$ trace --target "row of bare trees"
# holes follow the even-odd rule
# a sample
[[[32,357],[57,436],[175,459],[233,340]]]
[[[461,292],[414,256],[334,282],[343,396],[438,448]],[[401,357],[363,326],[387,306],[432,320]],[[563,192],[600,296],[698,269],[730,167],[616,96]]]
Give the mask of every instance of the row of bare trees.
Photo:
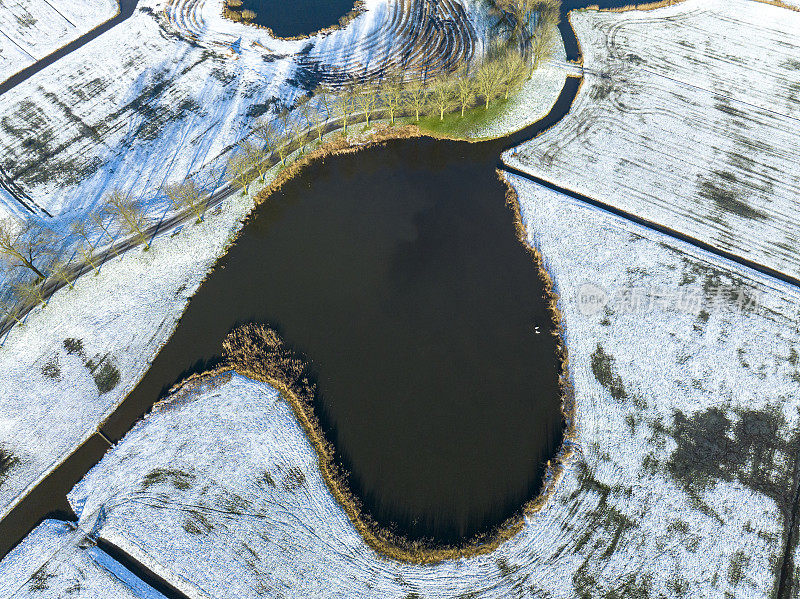
[[[274,119],[262,118],[255,121],[251,136],[237,144],[226,165],[226,180],[246,191],[255,178],[264,179],[268,170],[275,164],[285,165],[291,152],[314,140],[321,142],[331,123],[337,123],[345,133],[355,122],[364,122],[368,128],[374,118],[384,118],[392,127],[401,116],[418,122],[426,114],[442,119],[452,112],[463,118],[469,108],[487,108],[498,98],[508,99],[553,50],[553,27],[558,21],[560,3],[556,0],[493,0],[507,25],[508,39],[475,69],[465,65],[451,73],[441,73],[429,79],[404,80],[403,75],[388,75],[378,84],[355,81],[339,89],[321,87],[292,110],[284,109]],[[14,297],[0,303],[0,318],[19,321],[24,307],[46,302],[48,283],[56,281],[71,288],[77,275],[87,268],[99,272],[101,258],[97,248],[107,247],[116,254],[115,241],[122,236],[148,249],[154,223],[149,217],[143,203],[120,191],[111,191],[98,210],[72,225],[70,239],[79,259],[77,267],[58,258],[64,239],[53,231],[33,221],[21,224],[11,221],[0,222],[0,260],[9,270],[24,273],[13,286]],[[188,212],[201,222],[212,194],[192,177],[180,183],[170,185],[163,190],[174,208]]]
[[[118,238],[129,239],[132,244],[141,245],[145,250],[149,249],[151,229],[155,222],[148,215],[145,204],[129,195],[115,190],[108,194],[99,208],[84,218],[73,222],[67,235],[60,234],[36,221],[19,222],[9,219],[0,222],[0,262],[8,272],[14,273],[11,296],[0,299],[0,319],[19,322],[25,309],[33,305],[45,304],[49,283],[57,282],[71,289],[77,276],[87,267],[97,273],[101,265],[100,248],[107,247],[114,255],[120,255],[115,243]],[[210,196],[191,178],[184,182],[167,187],[165,191],[174,208],[188,211],[201,222]],[[66,236],[70,249],[74,248],[78,261],[61,259]]]
[[[380,83],[353,82],[338,90],[325,87],[318,88],[313,95],[291,111],[284,108],[273,120],[263,117],[254,122],[251,136],[238,144],[227,163],[227,179],[247,193],[249,185],[256,178],[264,178],[268,169],[276,162],[285,165],[290,152],[296,149],[304,150],[307,143],[313,139],[321,142],[330,122],[337,122],[345,134],[354,123],[363,122],[368,128],[374,118],[383,117],[393,127],[400,116],[408,116],[418,123],[423,115],[432,115],[443,121],[445,115],[455,111],[463,118],[467,109],[478,106],[488,109],[491,103],[498,98],[506,99],[530,77],[533,66],[519,51],[510,51],[483,62],[476,70],[465,66],[451,73],[442,73],[426,81],[418,79],[406,82],[399,76],[388,76]]]

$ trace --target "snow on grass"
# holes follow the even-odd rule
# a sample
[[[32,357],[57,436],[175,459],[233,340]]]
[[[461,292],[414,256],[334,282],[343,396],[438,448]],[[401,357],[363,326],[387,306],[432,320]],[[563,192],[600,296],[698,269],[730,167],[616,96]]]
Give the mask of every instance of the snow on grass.
[[[33,63],[34,59],[10,39],[0,31],[0,81],[7,79],[8,77]]]
[[[119,9],[118,3],[113,0],[47,0],[5,0],[0,6],[0,81],[3,81],[13,74],[70,42],[116,15]]]
[[[478,139],[497,138],[509,135],[537,122],[548,114],[560,95],[569,74],[578,75],[579,68],[566,62],[566,55],[560,33],[554,32],[555,46],[552,56],[541,64],[515,93],[511,94],[507,100],[502,97],[495,99],[487,110],[480,101],[472,108],[467,109],[463,117],[457,107],[440,119],[437,111],[428,111],[428,115],[421,118],[418,124],[420,128],[436,135],[443,135],[448,137]],[[412,125],[417,123],[413,117],[405,120]]]
[[[500,114],[489,122],[475,128],[471,135],[479,138],[504,136],[521,129],[538,121],[548,113],[559,96],[569,72],[566,67],[566,54],[560,33],[556,32],[554,36],[555,44],[552,56],[533,72],[531,77],[517,93],[510,97]]]
[[[473,30],[485,20],[483,4],[473,1],[464,6],[454,0],[420,6],[386,0],[367,0],[364,11],[344,29],[297,41],[274,40],[266,30],[233,22],[221,16],[222,0],[142,0],[133,16],[18,86],[0,108],[0,174],[20,189],[12,193],[0,187],[2,210],[27,218],[22,202],[27,194],[39,213],[55,215],[46,221],[58,227],[92,209],[110,189],[123,189],[150,202],[152,213],[161,214],[168,208],[161,186],[198,172],[214,186],[221,161],[218,157],[248,133],[256,116],[275,113],[325,82],[343,81],[350,75],[379,77],[386,64],[401,61],[404,71],[411,74],[424,67],[430,74],[459,56],[469,59],[481,44]],[[427,21],[435,11],[440,17],[459,18],[454,27],[435,32]],[[239,40],[240,55],[230,49]]]
[[[239,193],[222,204],[220,213],[210,214],[202,224],[186,224],[178,235],[158,238],[146,253],[137,247],[104,265],[99,275],[88,274],[80,278],[73,289],[62,288],[47,305],[32,312],[25,325],[13,328],[0,354],[0,447],[13,458],[12,466],[0,483],[0,517],[6,514],[25,491],[59,463],[93,433],[103,419],[135,385],[172,332],[187,303],[216,260],[223,253],[253,202]]]
[[[770,597],[776,584],[793,495],[792,480],[798,448],[799,368],[798,290],[513,176],[509,178],[520,195],[521,213],[529,242],[542,252],[559,294],[576,400],[580,449],[546,508],[526,521],[523,531],[489,555],[421,567],[383,560],[365,545],[327,489],[317,469],[316,455],[286,402],[269,386],[227,373],[177,392],[137,425],[69,494],[84,529],[92,528],[190,596],[437,597]],[[656,299],[632,311],[626,290],[644,290]],[[578,301],[588,286],[607,292],[605,305]]]
[[[586,78],[570,114],[549,131],[503,157],[508,164],[666,226],[795,277],[800,275],[797,253],[800,248],[799,217],[795,199],[800,193],[800,174],[795,166],[800,160],[800,64],[798,60],[800,13],[748,0],[690,0],[654,11],[611,12],[577,11],[571,17],[583,50]]]
[[[74,527],[65,522],[54,520],[45,520],[36,528],[13,550],[0,563],[0,578],[3,582],[1,597],[5,598],[13,596],[13,592],[23,586],[61,547],[69,536]]]
[[[86,540],[84,532],[67,523],[46,519],[18,546],[0,563],[0,599],[7,599],[32,596],[59,599],[71,597],[76,599],[98,597],[112,597],[122,599],[165,599],[163,596],[105,553]]]

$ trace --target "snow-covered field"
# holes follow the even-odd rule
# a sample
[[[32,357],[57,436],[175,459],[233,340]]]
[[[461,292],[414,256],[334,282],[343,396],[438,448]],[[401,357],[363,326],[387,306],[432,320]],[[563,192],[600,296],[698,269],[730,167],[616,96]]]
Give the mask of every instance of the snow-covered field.
[[[570,114],[548,132],[504,156],[506,163],[567,188],[600,200],[795,277],[800,276],[800,214],[796,200],[800,193],[800,84],[800,12],[747,0],[689,0],[676,5],[646,12],[574,12],[571,19],[583,48],[586,79]]]
[[[68,523],[52,520],[44,522],[23,541],[18,548],[0,564],[0,595],[3,599],[33,595],[44,598],[85,597],[97,597],[127,599],[165,599],[164,596],[145,583],[99,548],[84,544],[85,532]]]
[[[78,2],[71,0],[4,0],[0,5],[0,82],[115,16],[120,8],[116,0],[82,0]]]
[[[255,117],[280,110],[324,82],[340,82],[350,75],[380,77],[387,66],[398,66],[408,74],[423,71],[435,73],[438,68],[481,51],[487,25],[486,11],[480,0],[447,0],[437,3],[366,0],[365,11],[344,29],[304,40],[282,41],[272,39],[265,30],[232,22],[221,17],[221,0],[142,0],[132,17],[18,86],[0,106],[0,211],[28,217],[27,206],[56,228],[90,211],[110,189],[126,190],[150,202],[152,212],[161,214],[168,206],[160,187],[198,172],[213,176],[213,162],[249,131]],[[433,29],[431,18],[450,19],[454,27]]]
[[[114,409],[144,374],[160,348],[170,336],[187,303],[216,260],[224,251],[252,206],[252,200],[237,194],[226,201],[218,213],[210,214],[202,224],[184,226],[179,235],[158,237],[148,252],[136,248],[106,263],[97,276],[90,274],[81,277],[72,290],[63,287],[45,307],[36,308],[24,325],[15,327],[0,352],[0,447],[15,457],[15,465],[0,483],[0,517],[6,515],[23,493],[93,434],[105,416]],[[114,384],[113,368],[119,372],[118,381]]]
[[[94,530],[192,597],[559,597],[772,597],[784,550],[784,526],[793,497],[792,475],[798,448],[800,337],[797,326],[800,292],[668,238],[515,177],[509,177],[520,196],[522,217],[531,243],[541,251],[560,295],[576,401],[580,449],[547,506],[527,521],[523,531],[489,555],[423,567],[386,561],[367,548],[327,489],[316,466],[316,455],[285,401],[267,385],[225,374],[177,393],[136,426],[69,495],[84,531]],[[40,550],[35,545],[17,551],[9,569],[13,572]],[[599,288],[607,293],[606,307],[578,300]],[[638,305],[626,299],[651,294],[657,300]]]

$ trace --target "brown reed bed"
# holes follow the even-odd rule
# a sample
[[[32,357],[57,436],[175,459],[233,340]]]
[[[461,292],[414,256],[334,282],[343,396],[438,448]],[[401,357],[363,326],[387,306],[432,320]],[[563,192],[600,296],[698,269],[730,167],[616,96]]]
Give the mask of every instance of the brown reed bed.
[[[793,5],[788,4],[780,0],[753,0],[761,3],[775,6],[791,10],[796,12],[800,12],[800,7]]]
[[[651,2],[647,2],[639,4],[632,4],[621,7],[603,8],[602,10],[597,4],[585,7],[590,10],[595,10],[603,12],[625,12],[637,10],[640,11],[648,11],[669,6],[676,5],[685,1],[686,0],[659,0]]]
[[[541,510],[555,490],[564,472],[563,464],[572,454],[572,450],[562,448],[555,459],[548,462],[546,481],[541,492],[522,507],[518,514],[510,518],[491,532],[478,536],[459,546],[437,546],[419,541],[411,541],[380,526],[363,509],[361,501],[351,491],[347,474],[338,463],[335,449],[325,436],[315,410],[316,386],[305,359],[288,347],[274,330],[262,325],[247,324],[230,333],[223,344],[225,365],[214,371],[213,377],[231,370],[243,376],[268,384],[277,390],[288,403],[317,454],[317,461],[320,472],[330,492],[343,509],[368,546],[387,558],[408,563],[427,564],[489,553],[522,530],[525,518]],[[562,360],[563,367],[560,379],[565,417],[569,413],[568,423],[573,423],[574,402],[566,371],[566,361]],[[201,377],[190,382],[195,387],[203,381]],[[567,434],[574,441],[574,436],[568,427]],[[561,348],[559,354],[566,355]]]

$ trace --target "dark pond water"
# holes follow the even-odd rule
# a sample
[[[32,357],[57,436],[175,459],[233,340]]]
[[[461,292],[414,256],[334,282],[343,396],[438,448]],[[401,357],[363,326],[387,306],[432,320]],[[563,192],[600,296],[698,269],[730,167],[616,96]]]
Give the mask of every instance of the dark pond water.
[[[337,24],[340,18],[348,13],[354,8],[355,0],[244,0],[241,9],[249,9],[256,13],[256,18],[252,21],[259,25],[271,28],[274,34],[280,37],[292,37],[309,35],[320,30]]]
[[[563,428],[557,384],[558,364],[542,287],[534,262],[515,234],[512,211],[504,204],[505,189],[494,173],[501,150],[519,140],[473,144],[416,139],[397,141],[350,156],[331,157],[310,167],[255,211],[239,239],[191,301],[175,333],[122,410],[103,427],[106,434],[118,439],[129,429],[130,421],[186,372],[201,369],[218,358],[223,338],[238,323],[253,321],[272,324],[288,343],[310,360],[320,391],[318,414],[369,513],[382,525],[395,524],[405,536],[453,543],[499,524],[539,490],[544,465],[556,452]],[[570,80],[556,111],[538,127],[547,128],[568,107],[577,87],[577,80]]]
[[[552,341],[547,334],[535,336],[531,327],[546,324],[540,282],[514,233],[500,186],[493,175],[501,150],[515,146],[553,125],[567,113],[579,83],[569,79],[553,111],[543,121],[502,141],[468,145],[419,140],[394,143],[353,157],[332,159],[307,171],[257,214],[233,249],[190,303],[178,328],[139,385],[101,427],[105,435],[116,441],[177,381],[216,362],[224,335],[237,324],[253,320],[274,324],[297,349],[306,353],[316,367],[324,395],[318,405],[328,430],[353,475],[352,485],[381,524],[395,522],[405,535],[453,542],[501,522],[538,489],[543,463],[552,456],[561,438]],[[88,442],[0,522],[0,557],[8,551],[45,517],[65,517],[65,493],[103,456],[104,444]],[[353,6],[349,0],[308,0],[298,4],[266,0],[244,0],[260,21],[282,36],[301,35],[333,24]],[[577,41],[566,21],[566,11],[586,5],[586,0],[564,0],[560,27],[570,60],[579,58]],[[381,331],[396,335],[402,343],[394,352]],[[599,0],[603,9],[628,4],[628,0]],[[371,329],[368,318],[380,319],[386,329]]]

